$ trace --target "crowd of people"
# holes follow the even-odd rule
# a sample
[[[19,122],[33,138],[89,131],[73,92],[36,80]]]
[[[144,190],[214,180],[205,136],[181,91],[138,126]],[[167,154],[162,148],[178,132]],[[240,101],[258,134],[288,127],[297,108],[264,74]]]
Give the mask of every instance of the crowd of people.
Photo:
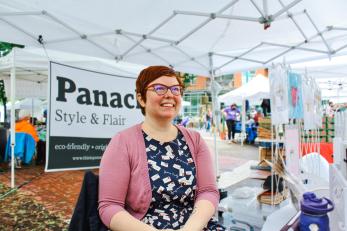
[[[219,125],[219,131],[222,135],[223,139],[227,140],[228,143],[236,143],[236,134],[241,132],[241,107],[236,104],[237,103],[233,103],[229,106],[224,107],[220,112],[221,118]],[[201,112],[199,116],[192,117],[180,115],[174,119],[174,124],[178,124],[187,127],[203,130],[206,132],[212,132],[216,125],[210,108]],[[252,137],[249,141],[253,144],[256,137],[256,129],[259,124],[259,120],[265,116],[263,111],[266,110],[269,117],[270,109],[262,103],[262,105],[255,106],[249,107],[246,113],[246,118],[245,122],[246,128],[246,135],[249,136],[249,131],[253,131]],[[225,139],[224,136],[224,131],[225,133]]]

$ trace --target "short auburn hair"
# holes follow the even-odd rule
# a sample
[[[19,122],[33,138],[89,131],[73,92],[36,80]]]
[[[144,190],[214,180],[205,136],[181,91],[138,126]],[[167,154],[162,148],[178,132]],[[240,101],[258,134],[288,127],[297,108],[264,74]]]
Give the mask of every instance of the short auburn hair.
[[[178,83],[183,87],[183,83],[181,79],[172,68],[165,66],[149,66],[141,71],[136,81],[136,94],[140,94],[144,102],[146,102],[146,89],[149,84],[155,80],[163,76],[173,77],[177,79]],[[145,115],[145,108],[140,105],[142,114]]]

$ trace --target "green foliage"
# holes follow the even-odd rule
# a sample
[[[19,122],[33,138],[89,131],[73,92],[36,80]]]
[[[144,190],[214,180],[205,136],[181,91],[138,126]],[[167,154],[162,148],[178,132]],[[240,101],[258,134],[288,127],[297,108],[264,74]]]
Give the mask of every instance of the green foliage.
[[[3,57],[7,55],[11,52],[14,47],[23,48],[25,47],[23,45],[15,44],[11,43],[3,42],[0,41],[0,57]]]
[[[193,84],[197,76],[193,74],[191,74],[185,73],[183,76],[184,79],[183,82],[185,86],[186,87],[187,87]]]
[[[4,82],[3,80],[0,80],[0,101],[4,106],[7,102],[7,98],[5,93],[5,89]]]
[[[0,42],[0,57],[3,57],[9,54],[12,50],[13,46],[11,44],[4,42]]]

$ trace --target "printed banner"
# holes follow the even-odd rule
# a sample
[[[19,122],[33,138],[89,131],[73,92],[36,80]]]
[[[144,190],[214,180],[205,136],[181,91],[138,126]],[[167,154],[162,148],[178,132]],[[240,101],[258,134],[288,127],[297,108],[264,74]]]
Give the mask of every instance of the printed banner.
[[[50,61],[50,73],[49,84],[50,88],[48,118],[48,132],[46,160],[46,171],[54,171],[74,169],[80,169],[97,168],[103,153],[111,137],[115,135],[116,133],[141,121],[142,119],[140,108],[136,100],[135,89],[135,77],[118,76],[91,71],[56,63]]]

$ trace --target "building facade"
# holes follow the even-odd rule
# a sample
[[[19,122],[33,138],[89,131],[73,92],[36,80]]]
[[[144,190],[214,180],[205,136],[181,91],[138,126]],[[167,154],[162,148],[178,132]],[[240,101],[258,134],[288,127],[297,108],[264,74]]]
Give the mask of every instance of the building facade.
[[[192,118],[203,115],[209,110],[211,110],[211,104],[212,100],[210,90],[211,82],[209,77],[187,74],[179,73],[185,85],[185,91],[183,97],[183,101],[189,102],[190,106],[184,106],[183,111],[183,116],[188,116]],[[268,69],[257,69],[259,70],[242,72],[215,77],[215,80],[219,83],[222,88],[220,94],[224,94],[241,86],[246,83],[259,74],[268,77]],[[219,105],[222,107],[224,105]]]

